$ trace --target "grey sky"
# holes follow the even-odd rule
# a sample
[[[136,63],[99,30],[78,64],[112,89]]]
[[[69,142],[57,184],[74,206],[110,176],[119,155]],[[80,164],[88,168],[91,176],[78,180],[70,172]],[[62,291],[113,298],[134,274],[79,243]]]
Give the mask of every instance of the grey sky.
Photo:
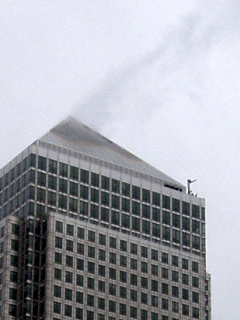
[[[95,1],[83,0],[42,0],[1,0],[0,5],[0,139],[3,151],[0,156],[1,167],[29,144],[47,131],[65,116],[72,114],[82,121],[92,126],[105,135],[184,184],[188,178],[197,178],[193,191],[206,199],[208,210],[208,269],[212,273],[213,299],[213,320],[237,320],[240,313],[240,281],[239,277],[240,255],[239,229],[240,225],[239,187],[240,175],[240,107],[240,37],[240,5],[238,0],[189,1],[179,0],[160,1],[148,0]]]

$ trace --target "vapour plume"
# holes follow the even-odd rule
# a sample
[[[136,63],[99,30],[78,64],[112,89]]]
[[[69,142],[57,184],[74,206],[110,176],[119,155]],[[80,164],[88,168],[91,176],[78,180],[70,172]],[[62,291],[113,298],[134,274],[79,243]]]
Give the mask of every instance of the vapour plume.
[[[170,30],[155,49],[147,53],[136,61],[126,63],[126,65],[111,72],[100,85],[91,92],[79,105],[74,112],[74,115],[81,119],[86,123],[96,129],[101,130],[105,123],[111,123],[124,114],[131,115],[131,110],[135,109],[137,103],[141,110],[141,114],[148,113],[153,108],[158,108],[164,106],[165,100],[174,95],[184,94],[188,100],[201,104],[201,94],[203,86],[204,58],[212,44],[215,42],[217,31],[213,22],[210,18],[207,22],[202,10],[196,10],[182,19],[179,24],[172,26],[172,30]],[[189,66],[192,71],[189,73]],[[146,106],[149,110],[144,110]]]

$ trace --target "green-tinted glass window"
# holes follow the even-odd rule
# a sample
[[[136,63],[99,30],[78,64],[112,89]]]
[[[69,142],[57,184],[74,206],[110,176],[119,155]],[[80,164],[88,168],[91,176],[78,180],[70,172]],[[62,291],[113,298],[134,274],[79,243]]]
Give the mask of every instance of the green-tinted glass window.
[[[125,267],[127,267],[127,257],[122,255],[120,255],[120,266]]]
[[[149,234],[150,236],[150,222],[146,220],[142,220],[142,232],[146,234]]]
[[[192,220],[192,232],[199,234],[200,234],[200,222],[196,220]]]
[[[107,190],[109,190],[110,186],[110,179],[108,177],[104,176],[102,176],[101,179],[101,185],[102,189]]]
[[[78,184],[74,182],[70,182],[70,194],[74,196],[78,196]]]
[[[99,201],[99,190],[91,188],[91,201],[94,202],[98,203]]]
[[[192,247],[195,249],[200,250],[200,237],[192,235]]]
[[[180,231],[178,230],[173,229],[172,232],[172,241],[176,243],[180,244]]]
[[[41,172],[38,172],[38,185],[43,186],[47,185],[46,184],[46,174]]]
[[[170,197],[163,195],[162,200],[162,204],[163,208],[168,209],[170,209]]]
[[[117,239],[114,237],[110,237],[109,240],[109,244],[110,248],[116,249],[117,245]]]
[[[173,198],[172,201],[172,210],[176,212],[180,212],[180,200]]]
[[[87,199],[88,201],[88,187],[83,185],[81,185],[80,188],[80,197],[84,199]],[[97,193],[98,195],[98,192],[96,189]]]
[[[146,189],[142,189],[142,201],[150,203],[150,191]]]
[[[165,225],[166,224],[170,225],[171,217],[170,212],[166,211],[163,210],[162,215],[162,221]]]
[[[59,174],[64,177],[68,177],[68,165],[64,163],[61,163],[60,161],[59,166]]]
[[[109,222],[109,209],[107,208],[101,207],[101,220],[107,222]]]
[[[140,203],[136,202],[137,201],[132,201],[132,213],[136,215],[140,215]]]
[[[120,201],[120,200],[119,196],[113,195],[112,196],[112,207],[116,209],[119,209]]]
[[[91,205],[91,209],[90,214],[92,218],[97,219],[99,218],[99,206],[92,204]]]
[[[140,219],[135,217],[132,217],[132,230],[136,231],[140,231]]]
[[[147,258],[148,256],[148,248],[144,246],[141,246],[141,257]]]
[[[122,214],[122,227],[129,228],[130,228],[130,216],[126,214]]]
[[[152,226],[152,234],[155,238],[156,237],[160,238],[160,225],[158,224],[153,223]]]
[[[102,191],[101,194],[101,203],[104,205],[109,206],[109,193],[105,192]]]
[[[185,217],[183,217],[182,220],[182,226],[183,230],[190,231],[190,219]]]
[[[171,236],[170,228],[168,227],[163,226],[162,229],[162,236],[163,240],[167,240],[170,241],[170,234]]]
[[[112,224],[119,225],[120,223],[120,216],[119,212],[115,211],[111,211],[111,220]]]
[[[80,175],[80,179],[82,183],[84,183],[88,184],[89,182],[89,172],[86,170],[81,169]]]
[[[38,157],[38,169],[46,171],[47,159],[45,157],[39,156]]]
[[[97,187],[99,187],[99,174],[93,173],[91,173],[91,185]]]
[[[37,166],[36,165],[36,155],[34,154],[30,154],[29,157],[29,165],[33,167]]]
[[[106,245],[106,235],[102,234],[99,234],[99,244],[102,245]]]
[[[113,179],[112,180],[112,192],[116,193],[120,193],[120,181]]]
[[[57,161],[50,159],[49,158],[49,162],[48,166],[49,166],[48,170],[50,173],[57,174],[57,166],[58,168],[57,163],[58,165]]]
[[[146,273],[148,273],[148,263],[142,261],[141,264],[141,272]]]
[[[160,206],[161,203],[160,198],[160,194],[155,192],[153,192],[152,195],[152,201],[153,205]]]
[[[122,210],[128,212],[130,211],[130,200],[126,198],[122,198]]]
[[[146,218],[150,219],[150,206],[148,205],[142,204],[142,215],[145,219]]]
[[[123,251],[127,251],[127,241],[123,240],[120,240],[120,250]]]
[[[49,175],[48,178],[48,188],[56,190],[57,188],[57,178],[55,176]]]
[[[48,191],[48,204],[52,206],[56,206],[56,193],[51,191]]]
[[[41,202],[45,202],[46,197],[46,193],[45,189],[37,188],[37,200]]]
[[[186,202],[183,201],[182,204],[182,213],[185,215],[190,215],[190,204]]]
[[[83,201],[80,201],[80,214],[85,215],[87,216],[88,214],[88,203]]]
[[[130,184],[126,183],[123,182],[122,185],[122,193],[125,197],[126,196],[130,197]]]
[[[83,228],[78,227],[77,232],[77,237],[80,239],[84,239],[85,231]]]
[[[134,186],[132,186],[132,198],[139,200],[140,200],[140,189],[141,191],[140,187]]]
[[[152,210],[152,219],[157,222],[160,222],[161,215],[160,214],[160,210],[156,208],[153,207]]]
[[[196,218],[200,218],[200,207],[196,205],[193,204],[192,207],[192,216]]]
[[[182,242],[183,246],[185,246],[189,247],[190,245],[190,235],[187,233],[183,232],[182,235]]]
[[[65,179],[61,179],[60,177],[59,182],[59,191],[62,192],[67,193],[68,181]]]
[[[58,202],[59,207],[63,209],[67,209],[67,196],[63,195],[59,195],[59,204]]]
[[[180,216],[176,214],[173,214],[172,217],[172,225],[177,228],[180,228]]]
[[[79,169],[78,168],[74,166],[70,166],[70,178],[74,180],[78,181],[79,171]]]

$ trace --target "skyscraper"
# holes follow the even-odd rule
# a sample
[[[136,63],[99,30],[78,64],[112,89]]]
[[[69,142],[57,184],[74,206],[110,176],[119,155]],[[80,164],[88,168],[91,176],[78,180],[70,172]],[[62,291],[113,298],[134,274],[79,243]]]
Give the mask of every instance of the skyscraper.
[[[210,319],[210,278],[206,273],[205,222],[205,203],[203,199],[187,193],[184,186],[168,176],[74,119],[68,118],[32,144],[0,171],[0,291],[1,319],[38,320],[36,319],[55,320],[79,319],[86,320],[165,320]]]

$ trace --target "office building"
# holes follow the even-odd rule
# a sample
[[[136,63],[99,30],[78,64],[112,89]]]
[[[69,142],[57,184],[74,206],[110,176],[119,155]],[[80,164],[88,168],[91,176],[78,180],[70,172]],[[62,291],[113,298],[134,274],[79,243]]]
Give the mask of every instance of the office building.
[[[205,203],[203,199],[188,193],[183,185],[72,118],[68,118],[54,128],[27,148],[0,171],[0,291],[1,319],[35,320],[39,319],[50,320],[76,319],[89,320],[169,320],[210,319],[210,278],[206,272],[205,223]]]

